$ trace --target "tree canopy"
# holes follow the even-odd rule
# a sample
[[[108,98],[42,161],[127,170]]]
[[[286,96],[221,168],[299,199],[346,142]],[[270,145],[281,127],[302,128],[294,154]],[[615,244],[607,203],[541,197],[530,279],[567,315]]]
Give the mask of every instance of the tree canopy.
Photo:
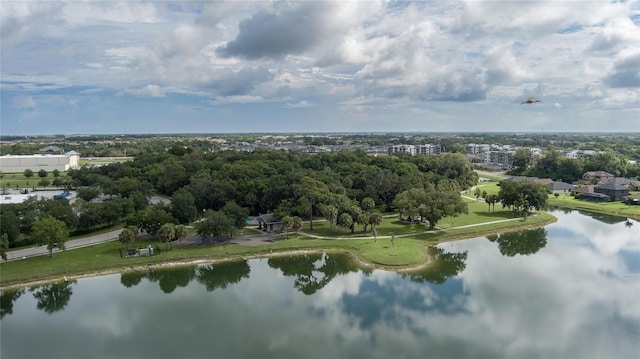
[[[532,207],[538,210],[546,208],[547,206],[548,191],[546,186],[532,181],[522,181],[505,180],[501,184],[498,196],[503,206],[511,208],[513,212],[519,213],[525,216]]]

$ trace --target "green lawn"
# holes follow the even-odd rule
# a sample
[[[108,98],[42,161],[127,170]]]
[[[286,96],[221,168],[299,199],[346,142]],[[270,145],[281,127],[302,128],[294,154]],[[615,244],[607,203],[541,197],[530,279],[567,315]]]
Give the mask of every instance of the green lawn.
[[[549,195],[548,204],[552,206],[564,207],[566,208],[590,211],[607,214],[623,216],[634,218],[640,220],[640,206],[630,206],[619,201],[602,203],[597,203],[580,200],[568,195],[562,194],[557,198],[553,195]]]
[[[99,165],[99,166],[111,163],[116,163],[125,162],[133,160],[133,157],[93,157],[89,158],[80,158],[80,167],[85,165],[90,166]]]
[[[43,178],[39,177],[36,170],[34,171],[34,175],[29,178],[25,177],[23,173],[3,173],[0,179],[0,188],[14,189],[19,188],[21,189],[24,188],[30,189],[34,187],[38,187],[39,188],[38,184]],[[51,183],[55,178],[52,172],[49,172],[45,178]],[[66,178],[67,174],[61,171],[59,178],[64,179]],[[46,189],[56,189],[56,187],[50,184]]]

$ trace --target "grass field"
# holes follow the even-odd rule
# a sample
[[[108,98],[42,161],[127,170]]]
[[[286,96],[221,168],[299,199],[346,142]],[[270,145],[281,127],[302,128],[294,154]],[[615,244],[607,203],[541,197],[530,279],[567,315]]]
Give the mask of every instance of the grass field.
[[[20,173],[3,173],[0,179],[0,188],[13,189],[23,189],[25,188],[30,189],[34,187],[42,188],[37,184],[43,179],[47,179],[50,183],[50,184],[47,188],[52,189],[57,188],[51,184],[51,183],[55,178],[51,172],[47,173],[47,177],[42,178],[38,176],[36,171],[33,176],[29,178],[24,176],[24,174]],[[60,172],[59,178],[63,180],[68,176],[65,172]]]

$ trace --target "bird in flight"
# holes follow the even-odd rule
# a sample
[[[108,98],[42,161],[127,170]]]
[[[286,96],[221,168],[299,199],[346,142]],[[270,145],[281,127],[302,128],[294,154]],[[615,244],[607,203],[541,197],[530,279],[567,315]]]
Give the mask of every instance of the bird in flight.
[[[521,102],[521,104],[530,104],[542,102],[542,101],[537,99],[534,97],[529,97],[529,98]]]

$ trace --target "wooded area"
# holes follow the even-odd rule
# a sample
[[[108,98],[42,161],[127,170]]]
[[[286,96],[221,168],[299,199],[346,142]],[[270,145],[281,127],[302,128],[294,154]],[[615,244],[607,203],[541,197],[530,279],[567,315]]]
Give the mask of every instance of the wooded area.
[[[460,199],[460,191],[473,186],[477,181],[477,176],[464,156],[456,153],[437,156],[371,156],[363,151],[344,151],[321,154],[310,154],[299,152],[267,151],[239,152],[225,151],[213,153],[176,146],[165,152],[137,156],[133,161],[116,163],[100,167],[84,167],[67,172],[72,187],[77,189],[79,198],[72,205],[64,198],[45,200],[27,200],[23,204],[2,205],[2,234],[6,236],[10,247],[32,244],[33,224],[46,218],[54,218],[62,222],[72,234],[90,232],[118,224],[134,225],[144,232],[156,235],[165,223],[188,224],[202,217],[206,220],[196,228],[201,235],[232,235],[235,228],[242,227],[247,216],[274,212],[278,218],[299,217],[312,223],[314,217],[322,217],[353,232],[358,224],[367,232],[380,222],[380,212],[400,209],[404,204],[395,200],[398,195],[411,189],[435,193],[450,200],[432,203],[431,215],[422,207],[423,218],[432,226],[442,217],[464,212],[466,208]],[[171,204],[148,204],[150,194],[171,196]],[[213,217],[218,226],[204,225]]]

